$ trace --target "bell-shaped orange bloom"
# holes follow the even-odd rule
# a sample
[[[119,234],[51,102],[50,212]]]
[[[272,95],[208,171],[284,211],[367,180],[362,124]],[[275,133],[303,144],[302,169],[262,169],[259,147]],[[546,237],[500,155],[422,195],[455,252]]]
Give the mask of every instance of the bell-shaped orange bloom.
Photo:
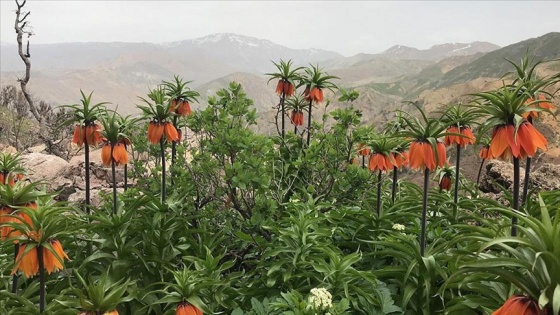
[[[529,105],[529,107],[540,108],[549,110],[553,112],[557,109],[556,108],[553,103],[549,100],[543,95],[541,94],[542,95],[538,95],[538,100],[543,102]],[[531,119],[538,118],[540,113],[536,111],[530,111],[522,114],[522,117],[526,119]],[[524,103],[528,104],[534,101],[534,100],[535,99],[531,98]]]
[[[102,129],[96,124],[92,124],[94,125],[87,126],[85,132],[85,136],[84,143],[88,144],[92,146],[95,146],[102,142],[102,136],[99,130]]]
[[[446,175],[444,175],[441,179],[439,183],[439,187],[443,190],[447,190],[447,191],[451,190],[452,181],[450,176]]]
[[[0,206],[0,225],[7,223],[13,222],[13,218],[8,216],[12,213],[12,208],[4,206]],[[0,229],[0,240],[4,240],[8,237],[9,237],[12,230],[12,228],[8,226],[1,226]]]
[[[49,242],[53,249],[56,254],[43,247],[43,251],[44,267],[48,274],[50,274],[54,271],[62,270],[64,267],[62,263],[65,257],[68,261],[69,258],[64,251],[61,244],[59,240],[53,240]]]
[[[101,155],[102,163],[107,166],[109,166],[111,163],[111,145],[108,143],[107,143],[102,146]]]
[[[368,166],[370,171],[374,171],[376,170],[383,171],[392,170],[394,165],[394,160],[392,156],[387,156],[383,154],[379,153],[373,153],[370,157]]]
[[[409,151],[408,158],[409,167],[413,169],[423,169],[434,170],[436,166],[443,167],[445,166],[446,158],[446,152],[444,144],[441,142],[437,142],[436,149],[437,159],[431,144],[428,142],[419,141],[415,141],[411,143]]]
[[[185,302],[179,304],[176,309],[176,315],[203,315],[203,312],[195,306],[187,302]]]
[[[548,141],[546,139],[531,123],[523,122],[519,127],[516,136],[515,133],[515,127],[512,125],[501,125],[494,128],[488,154],[491,158],[495,158],[504,160],[508,160],[512,157],[518,158],[533,157],[535,154],[537,149],[547,150]]]
[[[483,159],[487,159],[490,158],[489,151],[489,146],[483,146],[483,147],[479,153],[479,157]]]
[[[276,94],[280,96],[283,93],[284,89],[284,83],[283,79],[280,79],[278,82],[275,92],[276,92]]]
[[[114,146],[113,151],[113,157],[115,160],[117,166],[123,164],[123,165],[128,163],[128,153],[125,148],[124,144],[120,143],[118,143]]]
[[[148,125],[148,139],[150,143],[154,144],[158,144],[164,132],[164,126],[160,123],[153,121],[151,121]]]
[[[294,90],[294,85],[288,81],[284,81],[283,86],[283,92],[286,97],[288,97],[294,95],[295,89]]]
[[[39,267],[37,253],[37,248],[35,247],[30,250],[25,254],[25,250],[27,245],[25,244],[20,246],[18,254],[16,258],[14,267],[11,273],[12,275],[19,270],[23,273],[26,278],[31,278],[39,272]]]
[[[173,125],[173,124],[169,122],[165,122],[164,125],[164,130],[165,136],[168,141],[174,142],[179,140],[179,138],[177,130]]]
[[[492,313],[492,315],[546,315],[546,311],[541,309],[538,305],[538,302],[534,301],[529,297],[525,296],[514,295],[507,300],[499,309]]]
[[[304,122],[304,113],[302,111],[298,111],[298,120],[297,124],[298,126],[302,126]]]
[[[127,164],[128,162],[128,153],[125,148],[125,145],[121,143],[117,143],[117,144],[113,146],[109,142],[103,145],[101,153],[102,163],[107,166],[111,165],[111,156],[116,165]]]
[[[116,309],[114,310],[105,312],[103,315],[119,315],[118,311]]]
[[[173,99],[171,105],[169,109],[169,112],[174,112],[178,114],[180,116],[184,116],[191,115],[192,111],[189,102],[184,100],[178,99]]]
[[[307,101],[311,101],[315,103],[320,103],[323,101],[324,97],[322,89],[317,87],[312,88],[314,89],[305,88],[307,89],[304,92],[304,97]]]
[[[449,135],[445,136],[444,141],[445,146],[455,145],[459,145],[464,148],[469,144],[474,144],[475,138],[470,127],[464,127],[460,128],[456,126],[452,126],[447,129],[447,133],[457,133],[462,135],[463,137],[455,135]]]
[[[84,143],[84,139],[85,129],[78,125],[76,125],[74,129],[73,137],[72,139],[72,143],[76,144],[81,147]]]
[[[370,149],[363,144],[361,142],[358,146],[358,155],[362,156],[366,156],[370,155]]]
[[[394,166],[400,169],[402,166],[406,166],[407,158],[408,153],[406,151],[404,152],[399,153],[395,153],[393,154],[394,162],[395,160]]]

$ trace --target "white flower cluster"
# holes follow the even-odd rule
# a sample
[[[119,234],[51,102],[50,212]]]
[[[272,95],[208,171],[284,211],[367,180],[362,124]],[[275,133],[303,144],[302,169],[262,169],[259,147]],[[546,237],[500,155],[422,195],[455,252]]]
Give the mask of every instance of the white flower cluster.
[[[314,288],[309,292],[311,293],[308,299],[308,303],[313,309],[318,310],[329,310],[332,306],[332,295],[324,288]]]
[[[401,224],[396,223],[396,225],[395,223],[392,227],[392,229],[397,231],[401,231],[401,232],[405,230],[405,226]]]

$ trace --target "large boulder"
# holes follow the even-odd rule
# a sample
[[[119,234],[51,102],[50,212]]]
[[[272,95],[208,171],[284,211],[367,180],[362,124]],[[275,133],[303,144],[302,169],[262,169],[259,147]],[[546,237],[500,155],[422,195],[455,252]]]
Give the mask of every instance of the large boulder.
[[[26,170],[26,177],[33,182],[41,182],[45,183],[49,191],[59,193],[58,198],[60,200],[66,200],[69,195],[75,192],[75,188],[72,181],[66,177],[67,172],[69,168],[69,163],[63,159],[57,156],[34,152],[21,156],[22,165]]]
[[[482,192],[489,193],[499,194],[505,189],[511,191],[513,188],[513,167],[512,163],[505,162],[497,160],[491,160],[486,166],[486,172],[481,180],[479,187]],[[540,191],[544,191],[560,189],[560,165],[548,163],[545,163],[530,173],[530,178],[529,180],[530,188],[535,188]],[[520,166],[520,183],[523,183],[524,179],[525,169]]]

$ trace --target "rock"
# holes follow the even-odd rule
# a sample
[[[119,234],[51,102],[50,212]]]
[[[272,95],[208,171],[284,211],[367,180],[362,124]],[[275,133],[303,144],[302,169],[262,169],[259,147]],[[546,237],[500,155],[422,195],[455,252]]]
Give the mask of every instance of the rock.
[[[539,190],[544,191],[555,190],[560,189],[560,165],[556,164],[546,163],[539,168],[532,172],[530,178],[530,183],[532,187],[537,187]]]
[[[17,153],[17,149],[12,146],[7,146],[2,149],[2,153],[9,154],[7,153],[11,154],[15,154]]]
[[[32,147],[26,149],[26,152],[33,153],[44,153],[46,149],[46,145],[44,144],[40,144],[40,145]]]
[[[35,182],[42,181],[50,185],[53,184],[55,188],[60,187],[60,182],[55,182],[56,179],[64,178],[69,167],[69,163],[63,159],[56,156],[40,153],[29,153],[31,154],[22,155],[21,159],[22,161],[22,165],[27,171],[26,177]]]
[[[539,158],[539,162],[544,164],[545,163],[560,165],[560,148],[552,148],[542,154]]]
[[[482,178],[479,187],[482,192],[489,193],[500,193],[504,188],[511,190],[513,185],[513,164],[508,162],[504,162],[499,160],[492,160],[487,163],[486,168],[486,172]],[[520,167],[520,183],[523,183],[524,178],[525,169]]]
[[[479,187],[482,192],[489,193],[499,194],[505,189],[512,190],[513,182],[513,164],[497,160],[493,160],[488,163],[486,167],[486,172],[481,181]],[[530,189],[535,188],[539,191],[546,191],[560,189],[560,165],[548,163],[545,163],[537,169],[531,172],[529,181]],[[522,191],[525,169],[520,166],[520,188]]]

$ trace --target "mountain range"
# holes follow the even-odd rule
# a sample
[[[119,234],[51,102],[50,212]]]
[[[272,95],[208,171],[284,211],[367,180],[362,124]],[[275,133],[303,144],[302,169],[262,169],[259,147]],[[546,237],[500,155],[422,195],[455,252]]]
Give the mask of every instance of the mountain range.
[[[400,45],[394,46],[378,54],[362,54],[346,57],[336,52],[317,49],[292,49],[267,40],[228,33],[220,33],[199,38],[162,44],[144,43],[95,43],[31,44],[32,75],[29,87],[36,97],[54,104],[69,104],[78,102],[80,88],[87,92],[94,91],[94,101],[111,101],[122,112],[133,112],[140,96],[144,95],[156,85],[177,75],[194,82],[190,85],[203,95],[203,99],[232,80],[242,83],[260,112],[268,112],[278,101],[274,93],[274,83],[267,84],[268,78],[264,73],[276,71],[271,61],[290,60],[296,65],[316,64],[331,74],[341,78],[335,83],[344,88],[355,88],[365,96],[356,102],[357,107],[386,109],[406,99],[415,99],[426,93],[457,84],[462,84],[482,77],[499,78],[510,66],[504,58],[510,58],[516,61],[528,50],[537,59],[551,59],[560,57],[560,33],[551,33],[502,48],[488,42],[456,43],[440,44],[424,50]],[[22,75],[23,65],[17,54],[17,45],[2,43],[0,47],[0,85],[16,84],[18,76]]]

